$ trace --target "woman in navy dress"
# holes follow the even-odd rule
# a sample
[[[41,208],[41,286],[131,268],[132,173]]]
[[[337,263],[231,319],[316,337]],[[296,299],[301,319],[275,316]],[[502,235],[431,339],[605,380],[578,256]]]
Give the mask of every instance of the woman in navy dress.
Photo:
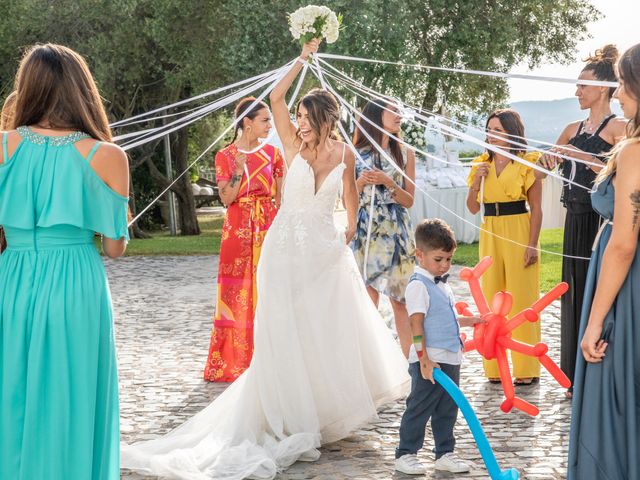
[[[622,54],[618,66],[620,85],[615,95],[619,100],[625,116],[629,121],[626,137],[615,150],[607,165],[599,174],[596,180],[597,189],[592,196],[593,208],[605,219],[597,236],[588,272],[580,330],[581,345],[576,367],[568,467],[568,480],[640,480],[640,336],[640,329],[637,322],[640,317],[640,251],[637,247],[640,228],[640,54],[640,43]]]

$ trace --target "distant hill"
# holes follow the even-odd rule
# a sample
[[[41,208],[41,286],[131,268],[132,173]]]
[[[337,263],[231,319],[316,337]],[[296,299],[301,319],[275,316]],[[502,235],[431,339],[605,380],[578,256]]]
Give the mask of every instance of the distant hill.
[[[576,97],[558,100],[544,101],[530,101],[514,102],[511,107],[521,114],[525,127],[525,137],[551,143],[555,143],[563,128],[572,121],[586,119],[588,112],[580,110]],[[471,152],[482,150],[476,144],[469,142],[456,142],[456,150]],[[623,115],[618,103],[614,101],[612,105],[612,111],[618,115]],[[477,138],[483,136],[475,129],[468,129],[467,133]]]
[[[578,102],[576,98],[568,98],[566,99],[547,101],[531,101],[515,102],[510,106],[519,112],[523,119],[525,126],[526,136],[533,139],[555,143],[563,128],[570,122],[583,119],[587,117],[587,111],[580,110]],[[612,106],[614,113],[621,115],[622,113],[617,102],[613,101]]]

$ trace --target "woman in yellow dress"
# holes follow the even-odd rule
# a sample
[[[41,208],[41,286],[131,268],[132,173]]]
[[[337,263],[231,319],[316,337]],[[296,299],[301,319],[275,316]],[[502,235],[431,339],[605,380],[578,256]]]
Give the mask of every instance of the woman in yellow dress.
[[[467,199],[467,206],[471,213],[477,213],[482,206],[484,210],[484,219],[480,236],[479,257],[492,256],[494,264],[482,277],[483,290],[489,301],[497,291],[509,291],[513,296],[511,316],[528,307],[539,298],[539,280],[538,243],[542,220],[541,200],[542,192],[542,180],[537,180],[531,167],[515,161],[499,153],[489,151],[474,159],[468,179],[469,191]],[[534,164],[541,155],[536,152],[526,153],[521,146],[512,145],[509,139],[525,145],[524,126],[518,113],[510,109],[501,109],[492,113],[487,120],[486,129],[490,135],[487,140],[489,144],[519,156]],[[512,366],[516,385],[530,384],[539,378],[540,368],[538,359],[511,352]],[[541,337],[540,321],[533,323],[527,323],[514,330],[513,339],[532,344],[539,342]],[[490,382],[500,382],[496,360],[484,360],[485,373]],[[482,178],[484,178],[483,195],[480,199]]]

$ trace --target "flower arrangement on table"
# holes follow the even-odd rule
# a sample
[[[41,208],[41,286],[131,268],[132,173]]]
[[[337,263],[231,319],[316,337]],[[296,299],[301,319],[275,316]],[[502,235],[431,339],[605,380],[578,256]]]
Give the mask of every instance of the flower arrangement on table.
[[[332,10],[325,6],[308,5],[300,8],[288,15],[289,29],[293,37],[303,45],[311,40],[315,38],[325,39],[328,44],[334,43],[338,39],[342,21],[342,14],[337,15]]]

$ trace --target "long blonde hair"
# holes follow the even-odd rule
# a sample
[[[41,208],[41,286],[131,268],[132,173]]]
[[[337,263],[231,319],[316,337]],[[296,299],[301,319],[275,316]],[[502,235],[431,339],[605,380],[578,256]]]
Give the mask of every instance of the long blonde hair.
[[[13,123],[15,108],[17,97],[17,92],[14,90],[7,96],[3,105],[2,110],[0,114],[0,130],[10,130],[15,128],[15,125]]]
[[[619,79],[624,82],[625,91],[638,102],[638,107],[633,118],[629,119],[626,129],[626,135],[625,139],[618,143],[612,151],[606,166],[600,171],[596,178],[596,185],[615,173],[617,168],[617,158],[620,152],[626,145],[640,141],[640,75],[636,72],[640,72],[640,44],[636,44],[624,52],[620,58],[617,65],[618,75]]]
[[[15,126],[32,125],[45,120],[54,128],[82,131],[99,140],[110,141],[112,137],[103,103],[92,75],[83,57],[67,47],[50,43],[31,47],[25,54],[20,64],[15,81],[15,88],[17,95],[13,122]]]

